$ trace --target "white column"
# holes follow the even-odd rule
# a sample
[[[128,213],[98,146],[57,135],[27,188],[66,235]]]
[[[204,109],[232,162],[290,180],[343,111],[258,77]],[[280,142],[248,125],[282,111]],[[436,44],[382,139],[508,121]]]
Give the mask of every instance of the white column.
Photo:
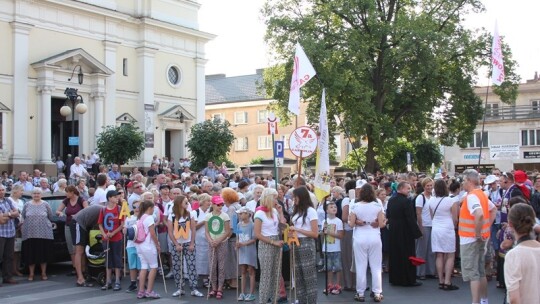
[[[196,94],[197,94],[196,98],[197,102],[196,107],[196,123],[201,122],[205,120],[205,65],[208,60],[197,58],[195,59],[196,65]]]
[[[10,158],[13,164],[31,164],[32,160],[29,155],[28,138],[28,120],[29,116],[28,105],[29,101],[28,94],[29,47],[29,33],[33,26],[28,24],[15,21],[10,23],[13,31],[13,113],[12,125],[13,141],[12,154]]]
[[[149,47],[139,47],[137,51],[138,71],[137,69],[139,91],[138,100],[138,113],[137,118],[140,123],[140,127],[144,130],[145,135],[149,140],[152,136],[155,140],[155,125],[154,121],[155,117],[154,106],[154,79],[155,71],[154,63],[157,50]],[[142,154],[142,158],[137,165],[144,167],[149,167],[154,153],[154,147],[146,147]]]
[[[113,71],[116,74],[106,78],[105,83],[105,102],[107,105],[108,112],[107,110],[104,114],[104,125],[112,126],[116,124],[116,119],[117,115],[116,110],[116,78],[123,76],[116,73],[117,66],[117,47],[119,44],[118,42],[108,41],[104,41],[105,49],[105,65]],[[116,24],[111,22],[108,27],[108,32],[110,27],[116,28]],[[100,126],[100,131],[95,134],[97,135],[101,130]]]
[[[187,145],[187,141],[190,139],[191,135],[191,128],[193,124],[191,123],[185,122],[184,124],[184,128],[182,132],[183,140],[182,138],[183,143],[182,141],[183,154],[182,157],[190,157],[190,153],[189,150],[186,145]],[[204,116],[203,119],[204,121]]]
[[[39,141],[40,155],[39,162],[43,164],[51,164],[51,93],[54,88],[53,86],[38,86],[39,97],[38,106],[38,118],[40,129]]]
[[[93,99],[94,103],[94,131],[94,140],[91,141],[90,144],[95,151],[96,145],[96,141],[97,137],[102,131],[102,127],[104,126],[103,122],[104,122],[103,118],[104,112],[104,98],[105,94],[101,93],[97,93],[95,92],[91,94],[91,98]],[[115,112],[111,110],[110,112]]]

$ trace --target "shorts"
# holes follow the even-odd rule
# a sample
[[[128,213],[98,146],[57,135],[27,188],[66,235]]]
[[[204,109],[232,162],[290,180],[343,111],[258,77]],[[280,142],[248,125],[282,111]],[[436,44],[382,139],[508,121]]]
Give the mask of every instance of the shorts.
[[[156,249],[152,250],[137,249],[137,254],[140,260],[141,264],[141,269],[145,270],[150,269],[154,269],[158,268],[158,260],[157,253]]]
[[[341,272],[342,270],[341,256],[341,252],[327,252],[327,260],[328,270],[334,272]]]
[[[128,266],[130,270],[136,269],[139,270],[141,269],[141,262],[138,256],[137,252],[136,247],[128,247],[127,249],[126,247],[128,262]]]
[[[462,277],[464,281],[478,281],[482,278],[486,276],[485,271],[485,257],[486,241],[475,241],[477,242],[466,244],[460,245],[461,269],[462,273]]]
[[[160,244],[160,247],[161,253],[167,253],[169,252],[168,245],[169,236],[168,238],[168,232],[163,232],[158,234],[158,240]]]
[[[103,246],[105,249],[109,249],[107,256],[106,254],[106,259],[108,268],[119,268],[119,269],[123,268],[123,264],[122,260],[123,254],[123,242],[124,241],[121,240],[117,241],[103,241]]]
[[[85,246],[89,244],[88,241],[88,231],[81,226],[74,220],[72,219],[71,223],[70,224],[70,229],[72,241],[73,246],[77,246],[76,245],[85,247]]]
[[[69,254],[72,255],[74,254],[74,247],[72,239],[71,229],[71,225],[66,225],[64,230],[67,247]]]

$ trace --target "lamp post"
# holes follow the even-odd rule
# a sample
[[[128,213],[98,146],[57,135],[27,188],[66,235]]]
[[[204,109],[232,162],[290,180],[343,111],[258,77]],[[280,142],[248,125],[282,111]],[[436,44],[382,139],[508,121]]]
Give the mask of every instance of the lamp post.
[[[78,94],[78,89],[72,88],[66,88],[64,93],[67,98],[64,106],[61,107],[60,112],[61,116],[68,117],[71,113],[71,137],[75,137],[75,126],[74,122],[75,116],[75,111],[80,114],[86,113],[87,107],[83,100],[82,96]],[[74,145],[71,145],[71,156],[75,157],[74,149]],[[78,79],[82,80],[81,78]]]

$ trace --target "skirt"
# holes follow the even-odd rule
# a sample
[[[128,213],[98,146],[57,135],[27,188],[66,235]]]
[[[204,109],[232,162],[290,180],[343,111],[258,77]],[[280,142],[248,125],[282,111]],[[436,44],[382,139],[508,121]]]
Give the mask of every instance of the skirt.
[[[230,238],[226,243],[226,253],[225,257],[227,261],[225,265],[225,279],[227,280],[232,279],[236,279],[237,278],[238,270],[238,266],[236,246],[236,237],[234,238]]]
[[[53,240],[49,239],[27,239],[22,242],[22,259],[26,265],[32,265],[50,262],[52,259],[53,249]]]

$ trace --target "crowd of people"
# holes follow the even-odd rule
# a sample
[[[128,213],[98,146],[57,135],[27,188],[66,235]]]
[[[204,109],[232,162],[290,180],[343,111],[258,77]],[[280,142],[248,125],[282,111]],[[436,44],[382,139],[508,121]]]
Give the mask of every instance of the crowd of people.
[[[52,215],[65,217],[65,235],[76,278],[76,287],[93,287],[85,274],[85,248],[89,242],[89,231],[98,228],[106,251],[106,278],[102,290],[122,290],[122,270],[128,267],[130,283],[126,290],[137,294],[137,298],[160,298],[153,288],[157,275],[173,280],[177,288],[172,296],[184,296],[188,287],[191,296],[204,297],[201,287],[208,288],[205,296],[222,299],[226,288],[238,289],[238,300],[286,303],[290,300],[305,304],[317,303],[317,272],[326,272],[328,282],[323,292],[330,295],[349,291],[354,292],[354,301],[365,302],[367,288],[375,302],[383,302],[382,277],[386,271],[393,286],[420,286],[425,279],[437,279],[441,291],[454,291],[460,288],[451,281],[458,275],[469,283],[473,304],[488,304],[487,280],[496,274],[497,287],[507,288],[509,303],[537,303],[540,296],[535,284],[540,278],[540,244],[536,239],[540,229],[540,177],[518,170],[511,173],[495,169],[487,176],[472,169],[450,178],[444,171],[432,177],[421,174],[352,174],[330,180],[331,192],[324,200],[315,197],[312,177],[294,175],[275,180],[271,174],[258,175],[246,169],[231,173],[224,165],[218,167],[211,160],[201,172],[191,172],[189,160],[181,159],[182,167],[175,171],[167,160],[154,157],[150,170],[145,173],[134,167],[129,174],[121,174],[117,165],[101,166],[97,157],[89,169],[80,158],[76,156],[68,172],[59,171],[55,184],[36,169],[31,176],[19,171],[17,183],[4,171],[0,188],[0,247],[3,283],[15,285],[14,275],[20,275],[21,262],[28,267],[28,281],[34,280],[36,263],[40,266],[41,280],[47,280],[47,263],[50,259],[53,236]],[[41,198],[44,192],[64,192],[67,198],[54,210]],[[292,290],[293,299],[287,299],[286,282]],[[21,198],[24,191],[32,193],[27,203]],[[15,239],[22,239],[21,247],[15,250]]]

